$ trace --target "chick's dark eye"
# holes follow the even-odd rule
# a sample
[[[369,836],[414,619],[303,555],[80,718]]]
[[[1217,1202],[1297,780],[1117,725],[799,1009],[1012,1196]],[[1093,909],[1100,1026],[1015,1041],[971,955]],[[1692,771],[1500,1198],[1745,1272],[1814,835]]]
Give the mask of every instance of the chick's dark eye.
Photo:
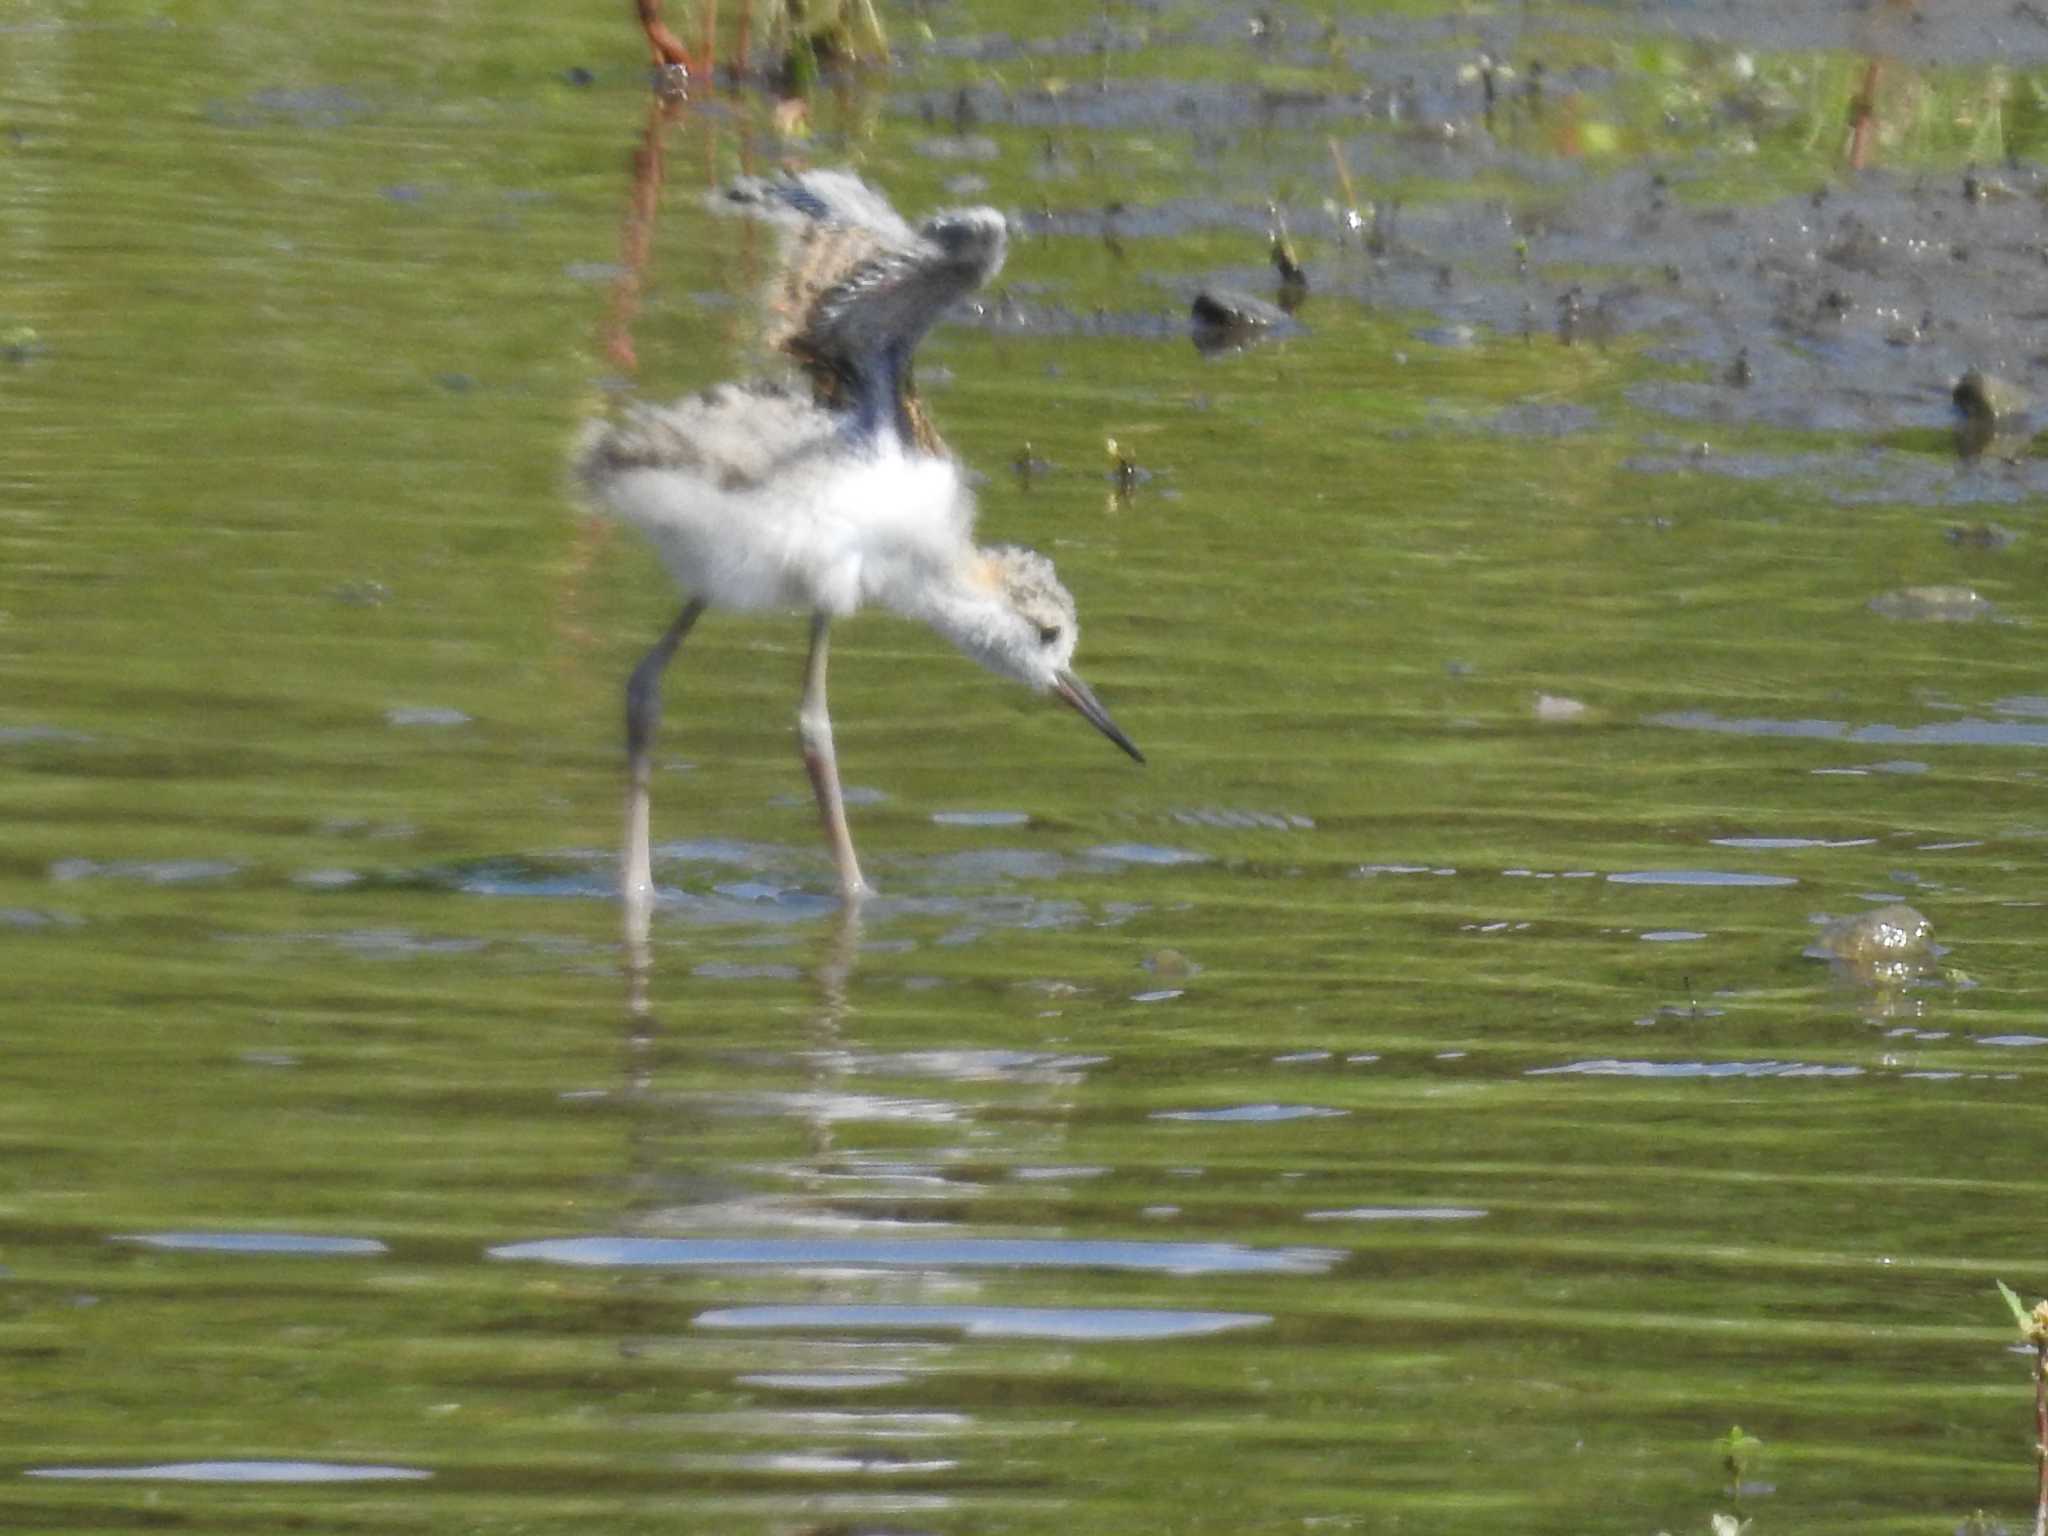
[[[1038,626],[1038,637],[1042,644],[1051,645],[1058,642],[1062,634],[1062,627],[1056,624]]]

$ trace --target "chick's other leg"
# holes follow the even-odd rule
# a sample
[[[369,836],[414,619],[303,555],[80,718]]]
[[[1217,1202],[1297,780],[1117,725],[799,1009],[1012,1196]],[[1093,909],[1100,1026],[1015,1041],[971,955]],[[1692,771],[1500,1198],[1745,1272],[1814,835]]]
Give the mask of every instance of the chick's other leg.
[[[813,614],[803,696],[798,715],[798,732],[803,758],[816,797],[824,833],[836,865],[842,896],[851,903],[872,894],[860,871],[845,815],[826,696],[829,617],[823,613]]]
[[[649,930],[654,893],[651,871],[650,827],[650,787],[653,744],[661,715],[660,685],[664,669],[706,607],[702,600],[692,600],[631,672],[626,691],[626,733],[628,768],[621,878],[626,940],[633,945],[645,944]]]

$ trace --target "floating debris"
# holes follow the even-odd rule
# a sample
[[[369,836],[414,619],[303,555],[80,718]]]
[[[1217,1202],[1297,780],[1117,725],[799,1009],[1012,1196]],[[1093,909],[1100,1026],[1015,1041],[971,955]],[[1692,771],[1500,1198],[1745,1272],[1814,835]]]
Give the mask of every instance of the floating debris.
[[[1956,411],[1955,442],[1958,454],[1967,460],[1993,451],[1997,457],[2012,459],[2024,456],[2033,432],[2025,393],[2005,380],[1973,368],[1960,376],[1950,396]]]
[[[2014,200],[2020,195],[2010,184],[1995,176],[1987,176],[1980,173],[1974,164],[1967,168],[1963,181],[1962,188],[1964,200],[1973,205],[1985,202],[2006,202]]]
[[[1143,969],[1155,975],[1175,979],[1184,979],[1198,974],[1202,968],[1181,951],[1171,948],[1162,948],[1146,956],[1140,963]]]
[[[1038,480],[1050,472],[1052,468],[1051,463],[1036,454],[1030,441],[1026,440],[1013,458],[1012,470],[1021,490],[1028,490]]]
[[[393,591],[383,582],[368,578],[356,578],[343,581],[330,589],[329,595],[337,602],[354,607],[379,607],[391,600]]]
[[[1912,906],[1895,902],[1858,915],[1827,921],[1817,944],[1805,953],[1831,961],[1848,980],[1867,986],[1892,986],[1918,978],[1928,971],[1937,954],[1931,922]]]
[[[1556,333],[1559,341],[1568,347],[1577,341],[1584,317],[1584,295],[1582,287],[1575,284],[1560,295],[1556,302]]]
[[[1205,354],[1241,349],[1267,338],[1297,329],[1284,308],[1235,290],[1207,286],[1196,293],[1190,305],[1191,337],[1196,348]]]
[[[1309,284],[1307,274],[1299,259],[1286,226],[1285,218],[1276,205],[1269,203],[1268,208],[1270,223],[1270,259],[1281,280],[1281,301],[1283,308],[1290,311],[1306,296]]]
[[[2000,552],[2016,544],[2019,534],[2001,524],[1986,522],[1976,524],[1951,526],[1943,535],[1947,542],[1960,548],[1988,552]]]
[[[1141,473],[1133,457],[1114,437],[1105,437],[1105,450],[1111,463],[1117,501],[1121,503],[1128,500],[1139,482]]]
[[[1910,905],[1895,902],[1861,914],[1831,921],[1823,931],[1821,945],[1831,957],[1847,962],[1860,963],[1910,956],[1927,956],[1932,954],[1932,922]]]
[[[44,353],[47,349],[34,328],[27,325],[17,325],[0,334],[0,360],[15,366],[25,365]]]
[[[1971,588],[1962,586],[1932,585],[1904,588],[1873,598],[1868,605],[1871,611],[1892,620],[1924,622],[1965,623],[1993,617],[1997,611],[1994,605]]]

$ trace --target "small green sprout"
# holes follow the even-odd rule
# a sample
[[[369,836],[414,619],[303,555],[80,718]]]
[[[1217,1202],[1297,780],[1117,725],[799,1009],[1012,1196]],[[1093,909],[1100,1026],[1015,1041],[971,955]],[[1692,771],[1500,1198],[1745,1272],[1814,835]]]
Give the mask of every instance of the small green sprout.
[[[1996,1281],[1999,1292],[2008,1305],[2024,1341],[2038,1350],[2048,1347],[2048,1300],[2042,1301],[2029,1311],[2016,1293],[2001,1281]]]
[[[1759,1438],[1746,1433],[1736,1424],[1714,1444],[1729,1479],[1732,1494],[1739,1499],[1742,1486],[1757,1454],[1761,1451],[1763,1443]],[[1723,1536],[1717,1529],[1716,1536]]]
[[[2037,1493],[2034,1536],[2048,1536],[2048,1299],[2028,1309],[2017,1294],[2001,1281],[1996,1281],[1999,1292],[2007,1304],[2022,1339],[2033,1356],[2032,1372],[2035,1391],[2035,1453],[2037,1472]]]

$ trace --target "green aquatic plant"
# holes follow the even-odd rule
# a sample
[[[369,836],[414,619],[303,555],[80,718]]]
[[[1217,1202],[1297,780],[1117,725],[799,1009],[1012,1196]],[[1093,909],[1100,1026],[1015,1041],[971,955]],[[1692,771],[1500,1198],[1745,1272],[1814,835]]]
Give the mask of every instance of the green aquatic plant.
[[[1739,1425],[1733,1425],[1727,1433],[1715,1442],[1715,1448],[1729,1480],[1729,1496],[1739,1504],[1748,1474],[1763,1446],[1761,1439],[1744,1432]]]
[[[887,63],[888,53],[887,37],[872,0],[767,0],[761,7],[763,32],[769,38],[774,59],[791,87],[802,93],[815,85],[822,70],[838,63]]]
[[[2037,1501],[2033,1536],[2048,1536],[2048,1300],[2039,1301],[2029,1310],[2017,1294],[1999,1280],[1998,1289],[2009,1308],[2025,1345],[2032,1353],[2032,1370],[2035,1392],[2035,1456],[2037,1471]]]
[[[1712,1513],[1708,1519],[1709,1536],[1744,1536],[1752,1520],[1740,1513],[1744,1489],[1763,1447],[1762,1439],[1747,1433],[1738,1425],[1733,1426],[1711,1444],[1728,1479],[1727,1494],[1737,1513]],[[1670,1536],[1669,1532],[1660,1531],[1657,1536]]]
[[[39,349],[40,341],[36,329],[27,325],[17,325],[0,332],[0,359],[12,364],[20,364],[29,361]]]

